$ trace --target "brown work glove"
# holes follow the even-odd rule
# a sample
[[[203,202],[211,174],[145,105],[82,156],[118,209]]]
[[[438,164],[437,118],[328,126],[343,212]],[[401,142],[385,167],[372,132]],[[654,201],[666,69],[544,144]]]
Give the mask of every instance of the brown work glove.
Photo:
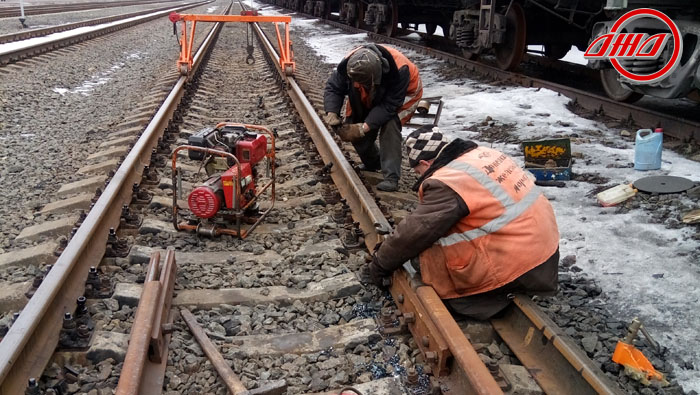
[[[369,272],[369,278],[372,283],[379,287],[385,287],[385,279],[389,279],[392,273],[387,273],[381,266],[378,261],[376,254],[373,254],[372,259],[368,266]]]
[[[333,127],[339,126],[342,124],[342,120],[340,119],[339,115],[333,112],[329,112],[324,116],[324,120],[328,126]]]
[[[363,123],[357,123],[355,124],[345,124],[339,129],[337,133],[342,141],[353,142],[358,140],[364,137],[365,133],[363,129]]]

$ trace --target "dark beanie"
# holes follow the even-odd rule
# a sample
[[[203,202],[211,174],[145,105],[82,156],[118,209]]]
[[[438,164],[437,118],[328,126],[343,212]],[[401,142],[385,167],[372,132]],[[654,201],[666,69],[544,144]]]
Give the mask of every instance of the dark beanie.
[[[410,166],[414,167],[418,165],[420,160],[430,160],[436,158],[440,152],[449,142],[445,136],[440,131],[438,127],[431,125],[425,125],[410,133],[407,137],[404,143],[406,147]]]

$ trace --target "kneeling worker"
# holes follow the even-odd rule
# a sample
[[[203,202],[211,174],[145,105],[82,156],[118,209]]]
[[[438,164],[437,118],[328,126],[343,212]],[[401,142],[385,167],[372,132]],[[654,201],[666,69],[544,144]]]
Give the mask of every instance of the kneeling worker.
[[[423,282],[433,287],[437,293],[453,311],[477,319],[487,319],[500,311],[510,303],[510,293],[552,293],[558,287],[559,232],[552,207],[527,174],[509,157],[501,152],[460,139],[449,142],[436,127],[424,126],[410,134],[405,141],[410,165],[420,177],[414,187],[419,196],[419,204],[395,229],[378,248],[368,268],[372,281],[378,284],[406,261],[417,256]]]
[[[325,122],[336,129],[342,140],[352,142],[366,169],[371,171],[382,170],[384,180],[377,185],[377,189],[384,191],[397,191],[400,177],[401,165],[401,128],[412,116],[422,95],[422,83],[416,66],[397,50],[380,45],[370,44],[355,49],[340,62],[327,82],[324,95]],[[341,127],[342,122],[339,116],[346,94],[349,102],[346,106],[346,124]],[[379,150],[375,143],[379,134]]]

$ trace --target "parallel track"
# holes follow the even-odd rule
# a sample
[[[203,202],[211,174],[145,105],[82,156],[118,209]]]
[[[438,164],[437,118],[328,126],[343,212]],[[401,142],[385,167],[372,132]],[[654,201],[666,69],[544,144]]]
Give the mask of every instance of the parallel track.
[[[119,7],[157,3],[162,3],[169,0],[146,0],[144,1],[123,1],[101,2],[92,2],[52,5],[29,5],[24,7],[24,15],[35,15],[56,13],[82,11],[86,10]],[[17,17],[21,16],[21,10],[19,6],[0,6],[0,18]]]
[[[145,166],[149,164],[152,151],[168,125],[183,94],[186,78],[180,77],[163,104],[124,160],[66,247],[8,332],[0,344],[0,394],[15,394],[23,392],[30,377],[39,377],[55,350],[59,336],[57,329],[62,326],[64,312],[75,311],[75,301],[84,291],[89,268],[101,259],[105,252],[110,228],[118,228],[120,220],[121,207],[131,201],[133,185],[139,183]],[[198,67],[219,30],[211,30],[208,38],[196,53],[194,67]]]
[[[151,16],[146,17],[135,20],[131,20],[114,23],[104,27],[86,32],[64,36],[57,38],[37,39],[37,41],[24,45],[19,45],[5,49],[0,49],[0,65],[3,65],[32,57],[33,56],[68,46],[97,37],[166,16],[168,11],[160,11]],[[173,7],[174,10],[184,10],[202,5],[212,1],[213,0],[205,0],[178,7]],[[164,8],[167,10],[172,8]]]
[[[108,23],[130,18],[173,8],[174,4],[169,6],[124,14],[122,14],[87,20],[44,28],[34,29],[7,34],[0,36],[0,44],[33,38],[46,36],[50,34],[66,31],[82,27],[99,25],[100,24]]]

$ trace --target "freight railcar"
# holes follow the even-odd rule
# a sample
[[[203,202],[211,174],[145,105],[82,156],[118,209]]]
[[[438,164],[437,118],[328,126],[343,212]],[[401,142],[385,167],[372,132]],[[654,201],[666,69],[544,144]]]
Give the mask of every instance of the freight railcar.
[[[640,99],[644,94],[666,98],[696,96],[700,83],[698,40],[700,33],[700,0],[432,0],[273,0],[280,6],[326,18],[335,15],[342,22],[390,36],[396,35],[401,27],[424,25],[428,34],[433,34],[441,26],[444,35],[463,51],[464,57],[473,58],[483,53],[494,53],[498,67],[507,70],[515,69],[522,60],[528,45],[543,45],[545,56],[560,59],[574,46],[584,51],[595,38],[609,31],[614,22],[627,11],[639,8],[653,8],[664,12],[676,22],[683,37],[683,52],[680,66],[668,77],[652,84],[635,83],[620,76],[607,60],[590,62],[589,66],[600,70],[603,85],[609,96],[617,100],[630,102]],[[668,60],[674,47],[670,46],[658,59],[642,62],[632,61],[622,62],[624,66],[639,72],[661,68]],[[630,32],[642,32],[652,34],[664,31],[663,26],[647,18],[637,20],[627,26]]]

